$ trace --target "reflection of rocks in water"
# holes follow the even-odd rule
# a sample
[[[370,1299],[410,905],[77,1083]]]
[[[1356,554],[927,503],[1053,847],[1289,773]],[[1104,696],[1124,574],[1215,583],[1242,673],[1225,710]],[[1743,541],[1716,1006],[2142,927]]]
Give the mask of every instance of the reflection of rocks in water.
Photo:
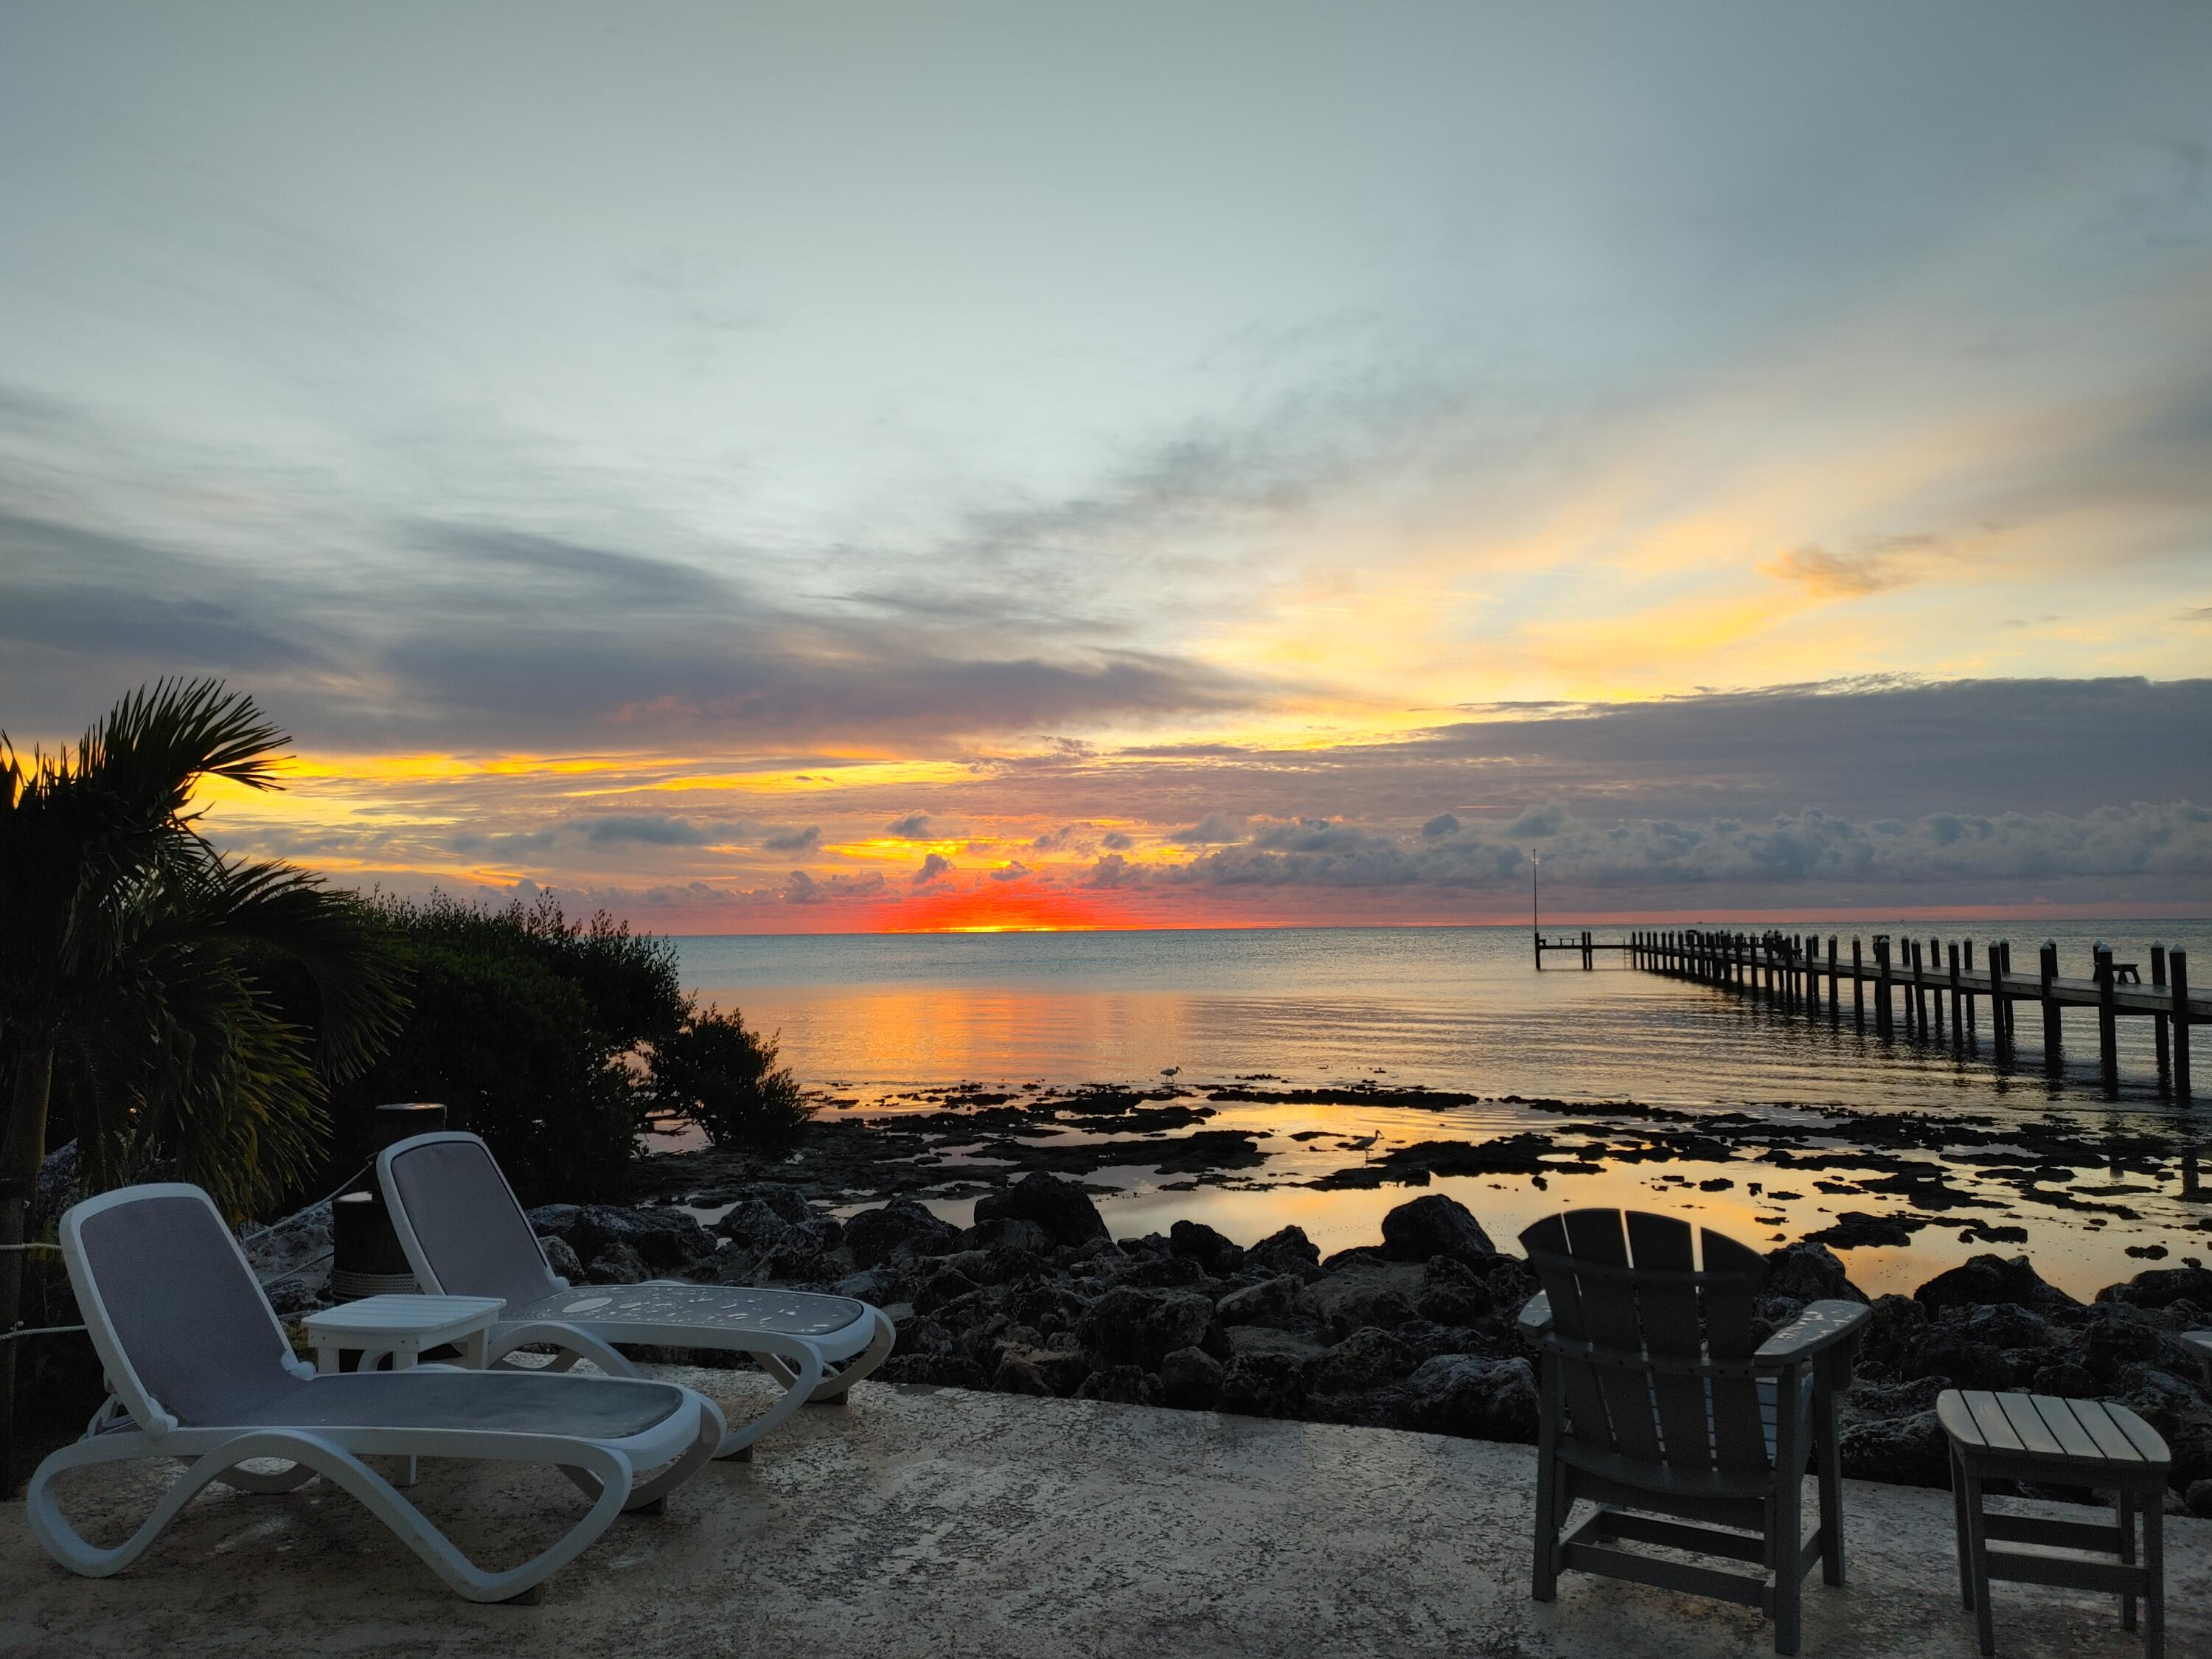
[[[895,1196],[944,1200],[992,1195],[1032,1175],[1114,1182],[1091,1188],[1102,1196],[1142,1180],[1156,1195],[1212,1188],[1370,1192],[1478,1178],[1574,1206],[1576,1180],[1650,1169],[1639,1184],[1689,1194],[1737,1194],[1774,1244],[1808,1236],[1838,1249],[2029,1245],[2056,1224],[2077,1237],[2108,1226],[2139,1260],[2191,1261],[2195,1231],[2212,1232],[2212,1214],[2172,1207],[2203,1204],[2195,1148],[2153,1120],[2081,1120],[2056,1110],[2012,1116],[1779,1106],[1760,1113],[1504,1097],[1480,1103],[1469,1095],[1398,1087],[1292,1088],[1255,1077],[1228,1086],[951,1088],[915,1091],[872,1103],[900,1109],[816,1120],[799,1157],[775,1164],[711,1150],[648,1158],[635,1170],[635,1193],[711,1211],[732,1206],[739,1190],[763,1185],[817,1202],[874,1203]],[[1456,1138],[1414,1132],[1410,1110],[1455,1111],[1479,1103],[1542,1120],[1541,1126]],[[1253,1121],[1271,1104],[1299,1109],[1339,1106],[1397,1114],[1362,1136]],[[1330,1167],[1330,1148],[1355,1150],[1358,1160]]]

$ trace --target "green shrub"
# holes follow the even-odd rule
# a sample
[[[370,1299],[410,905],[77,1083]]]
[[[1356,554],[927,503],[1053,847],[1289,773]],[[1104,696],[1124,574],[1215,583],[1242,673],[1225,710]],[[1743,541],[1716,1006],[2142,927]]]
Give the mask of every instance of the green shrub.
[[[655,1105],[698,1125],[718,1147],[740,1147],[765,1152],[786,1152],[797,1144],[811,1114],[789,1068],[776,1066],[778,1048],[746,1030],[735,1010],[726,1015],[711,1005],[655,1045],[650,1061]]]
[[[717,1144],[784,1152],[796,1142],[808,1115],[789,1071],[775,1066],[775,1049],[747,1030],[736,1012],[700,1011],[682,991],[672,941],[636,933],[605,913],[572,922],[550,896],[497,909],[470,906],[441,895],[424,901],[373,900],[410,981],[411,1006],[390,1047],[374,1065],[333,1094],[333,1182],[372,1152],[375,1105],[413,1099],[446,1103],[451,1125],[483,1136],[526,1203],[618,1200],[650,1112],[669,1110],[700,1125]]]

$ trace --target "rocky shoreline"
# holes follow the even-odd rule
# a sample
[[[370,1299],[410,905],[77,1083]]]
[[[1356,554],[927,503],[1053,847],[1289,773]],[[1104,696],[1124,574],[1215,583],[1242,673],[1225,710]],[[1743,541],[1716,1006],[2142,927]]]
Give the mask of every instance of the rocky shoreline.
[[[1325,1258],[1295,1225],[1245,1246],[1188,1220],[1161,1234],[1115,1240],[1080,1185],[1042,1170],[978,1198],[974,1224],[962,1231],[903,1194],[842,1219],[781,1179],[708,1195],[729,1206],[711,1231],[683,1207],[552,1205],[530,1212],[557,1270],[580,1280],[632,1282],[651,1276],[841,1291],[884,1307],[899,1336],[884,1379],[1527,1441],[1537,1426],[1534,1375],[1512,1322],[1537,1285],[1522,1259],[1497,1248],[1472,1212],[1445,1194],[1425,1194],[1389,1212],[1378,1243]],[[2165,1435],[2175,1455],[2172,1508],[2212,1516],[2212,1386],[2179,1333],[2212,1325],[2212,1268],[2151,1268],[2082,1304],[2040,1279],[2026,1258],[1980,1255],[1904,1295],[1866,1297],[1826,1244],[1802,1240],[1773,1250],[1760,1317],[1772,1329],[1820,1297],[1872,1302],[1846,1409],[1842,1457],[1848,1475],[1923,1486],[1948,1485],[1947,1445],[1932,1407],[1943,1388],[2008,1389],[2126,1401]]]

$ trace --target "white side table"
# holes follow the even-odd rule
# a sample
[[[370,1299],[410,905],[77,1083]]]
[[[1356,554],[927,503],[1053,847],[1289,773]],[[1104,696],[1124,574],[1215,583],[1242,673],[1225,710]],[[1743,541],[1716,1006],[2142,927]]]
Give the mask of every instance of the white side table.
[[[359,1350],[358,1369],[367,1370],[388,1353],[395,1371],[414,1367],[423,1350],[453,1343],[461,1346],[465,1367],[481,1370],[485,1365],[487,1334],[506,1305],[500,1298],[384,1293],[309,1315],[301,1322],[316,1352],[319,1375],[337,1373],[343,1352]],[[412,1486],[416,1476],[416,1460],[409,1456],[401,1485]]]

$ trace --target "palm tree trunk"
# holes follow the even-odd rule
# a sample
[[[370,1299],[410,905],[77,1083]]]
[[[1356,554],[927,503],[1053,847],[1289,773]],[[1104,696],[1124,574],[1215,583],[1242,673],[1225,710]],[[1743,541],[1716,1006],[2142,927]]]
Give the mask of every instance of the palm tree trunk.
[[[53,1056],[50,1043],[20,1048],[4,1140],[0,1142],[0,1247],[21,1245],[26,1240],[27,1213],[35,1181],[44,1158]],[[12,1462],[18,1341],[0,1340],[0,1497],[12,1498],[15,1492]],[[21,1320],[26,1254],[19,1249],[0,1248],[0,1334],[13,1331]]]

